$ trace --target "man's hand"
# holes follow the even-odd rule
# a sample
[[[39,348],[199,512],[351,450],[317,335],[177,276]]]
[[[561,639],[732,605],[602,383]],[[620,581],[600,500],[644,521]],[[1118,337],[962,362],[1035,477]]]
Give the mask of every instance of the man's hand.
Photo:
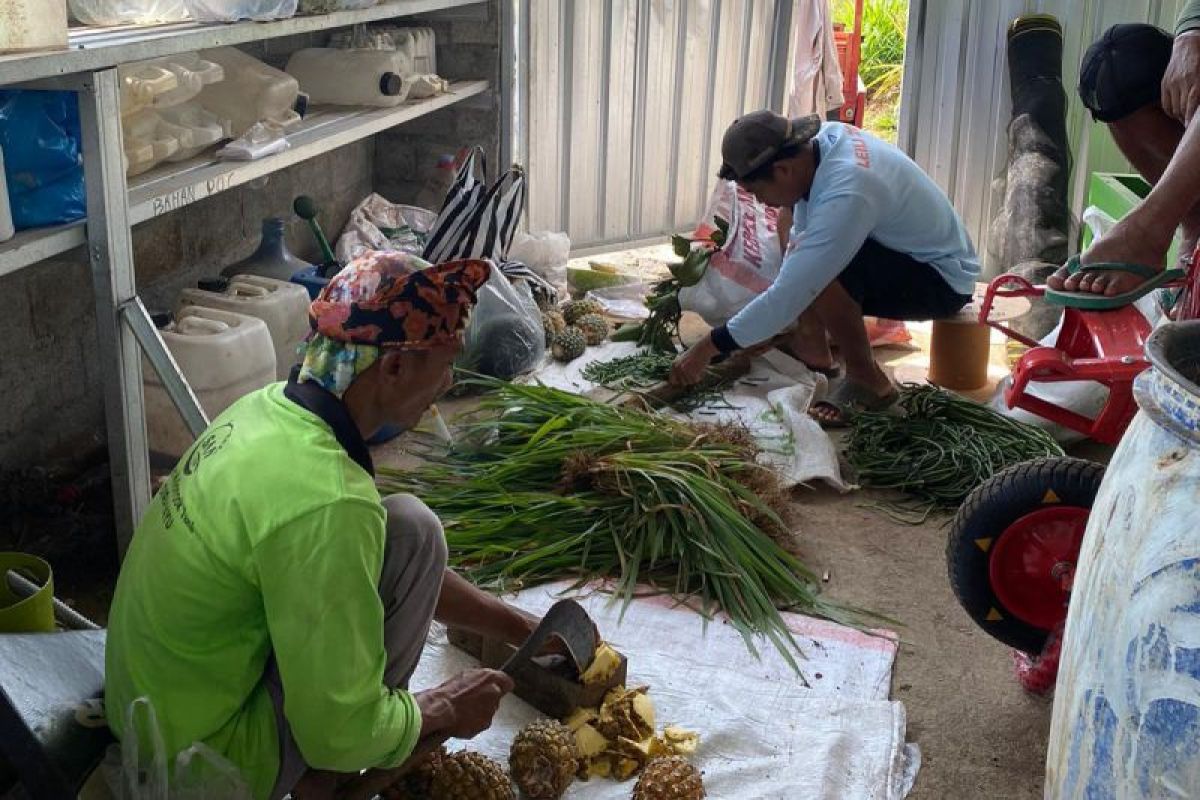
[[[501,671],[481,668],[467,671],[432,689],[413,694],[422,715],[421,741],[433,736],[469,739],[489,728],[503,696],[513,690],[513,680]]]
[[[1186,32],[1177,36],[1174,42],[1171,58],[1162,82],[1162,106],[1165,112],[1187,127],[1200,104],[1200,30]]]
[[[671,384],[677,386],[691,386],[701,381],[713,358],[719,354],[717,347],[712,342],[710,336],[706,336],[674,360],[669,379]]]

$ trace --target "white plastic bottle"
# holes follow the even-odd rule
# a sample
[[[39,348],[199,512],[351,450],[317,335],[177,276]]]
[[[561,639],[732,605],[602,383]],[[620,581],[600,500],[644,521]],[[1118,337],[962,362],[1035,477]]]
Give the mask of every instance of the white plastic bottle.
[[[301,91],[307,93],[313,104],[343,105],[396,106],[405,99],[405,83],[402,77],[407,70],[406,57],[393,51],[377,50],[345,50],[333,48],[308,48],[293,53],[285,70],[299,81]]]
[[[0,243],[12,238],[15,233],[7,189],[7,183],[4,168],[3,151],[0,149]]]

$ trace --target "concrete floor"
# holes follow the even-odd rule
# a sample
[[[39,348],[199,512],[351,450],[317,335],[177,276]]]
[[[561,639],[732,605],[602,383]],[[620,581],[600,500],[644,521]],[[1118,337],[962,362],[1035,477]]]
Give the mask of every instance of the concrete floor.
[[[920,745],[923,761],[912,800],[1024,800],[1041,797],[1044,758],[1051,702],[1025,694],[1013,676],[1010,650],[984,634],[957,604],[947,580],[945,556],[946,529],[940,520],[917,526],[904,526],[858,504],[873,496],[865,491],[842,496],[829,490],[796,490],[796,551],[818,574],[831,573],[825,591],[835,600],[883,613],[903,624],[895,629],[903,639],[893,676],[892,698],[906,704],[909,740]]]

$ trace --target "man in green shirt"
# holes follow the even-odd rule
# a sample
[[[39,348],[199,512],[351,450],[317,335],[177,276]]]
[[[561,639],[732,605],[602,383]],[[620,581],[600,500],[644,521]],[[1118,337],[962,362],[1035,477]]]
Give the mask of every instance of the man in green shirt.
[[[1106,123],[1121,151],[1154,188],[1143,201],[1077,259],[1073,259],[1048,280],[1049,287],[1066,305],[1118,305],[1132,301],[1179,272],[1165,269],[1166,255],[1177,229],[1181,229],[1180,267],[1189,267],[1200,233],[1200,129],[1196,112],[1200,104],[1200,0],[1186,0],[1179,14],[1174,37],[1151,25],[1116,25],[1086,52],[1081,69],[1079,89],[1082,99],[1096,120]]]
[[[433,618],[518,645],[531,632],[536,620],[473,586],[450,570],[441,525],[429,508],[413,496],[379,497],[365,440],[383,425],[412,426],[447,385],[469,309],[490,271],[485,261],[465,261],[430,267],[410,256],[368,253],[338,274],[309,309],[314,331],[297,377],[247,395],[217,417],[173,471],[136,530],[120,574],[110,616],[106,670],[106,698],[110,725],[122,741],[146,737],[131,728],[130,703],[144,697],[153,705],[169,759],[199,741],[233,763],[257,798],[326,796],[339,775],[396,766],[447,737],[469,738],[487,728],[511,681],[503,672],[478,669],[414,694],[406,691]]]

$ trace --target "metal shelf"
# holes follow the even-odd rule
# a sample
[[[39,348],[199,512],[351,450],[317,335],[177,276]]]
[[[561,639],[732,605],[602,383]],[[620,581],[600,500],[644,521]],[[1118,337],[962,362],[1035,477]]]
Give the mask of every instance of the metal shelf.
[[[229,24],[188,22],[153,26],[86,27],[70,29],[68,49],[0,56],[0,85],[25,82],[108,68],[128,62],[215,47],[325,30],[379,20],[425,13],[476,4],[482,0],[385,0],[378,5],[366,9],[300,17],[268,22],[242,22]]]
[[[345,108],[315,106],[304,120],[288,132],[289,150],[251,162],[226,162],[216,160],[211,153],[184,162],[163,164],[129,181],[128,210],[130,223],[135,225],[235,187],[483,93],[489,89],[489,82],[480,80],[453,83],[449,93],[388,108]],[[59,254],[86,243],[83,221],[64,226],[24,231],[0,246],[0,277]]]

